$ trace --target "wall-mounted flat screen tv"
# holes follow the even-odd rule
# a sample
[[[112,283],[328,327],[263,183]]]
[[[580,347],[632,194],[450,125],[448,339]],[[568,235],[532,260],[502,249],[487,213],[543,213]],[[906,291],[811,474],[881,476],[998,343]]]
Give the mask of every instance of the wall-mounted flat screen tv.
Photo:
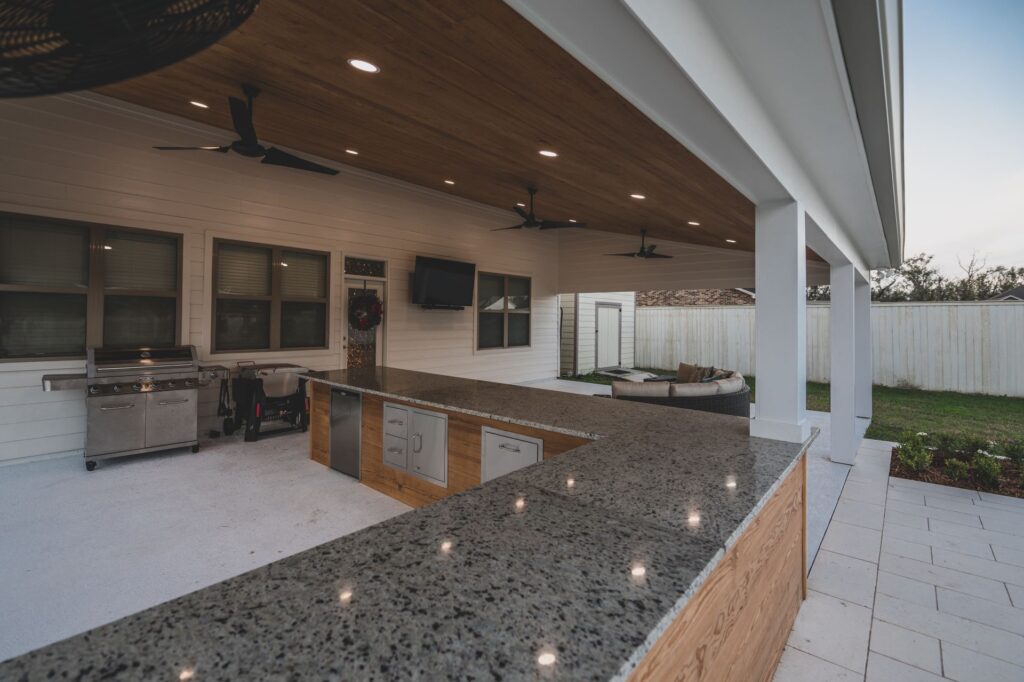
[[[475,264],[448,260],[417,256],[416,260],[412,286],[412,303],[426,307],[445,308],[460,308],[473,306],[475,275]]]

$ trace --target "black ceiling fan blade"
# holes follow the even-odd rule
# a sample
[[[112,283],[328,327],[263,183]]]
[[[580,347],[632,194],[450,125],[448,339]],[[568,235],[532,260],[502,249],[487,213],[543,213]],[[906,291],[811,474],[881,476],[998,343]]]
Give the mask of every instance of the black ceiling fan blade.
[[[499,231],[508,230],[523,229],[524,226],[521,223],[520,225],[508,226],[510,227],[496,228],[492,229],[492,231]]]
[[[267,149],[262,161],[264,164],[284,166],[296,169],[315,172],[332,175],[336,175],[340,171],[301,158],[284,151],[277,148],[272,147]]]
[[[604,254],[607,256],[611,256],[632,257],[638,257],[638,254],[633,252],[628,252],[630,253],[624,253]]]
[[[513,210],[525,220],[529,220],[530,218],[529,214],[520,206],[517,205],[513,207]]]
[[[542,220],[540,223],[540,230],[568,228],[582,228],[586,226],[586,223],[581,223],[569,221],[556,221]]]
[[[674,258],[670,255],[661,254],[649,252],[643,257],[648,258],[663,258],[661,259]]]
[[[222,153],[228,152],[231,146],[155,146],[154,149],[165,151],[181,151],[185,150],[206,151],[214,151]]]
[[[258,139],[254,127],[251,110],[246,102],[233,96],[229,96],[229,106],[234,128],[243,143],[250,146],[258,144]]]

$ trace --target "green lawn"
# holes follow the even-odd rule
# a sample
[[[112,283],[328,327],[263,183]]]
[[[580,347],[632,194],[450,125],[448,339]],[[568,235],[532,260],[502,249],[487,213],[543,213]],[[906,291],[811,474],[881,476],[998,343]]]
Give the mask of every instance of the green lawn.
[[[884,440],[896,440],[902,431],[937,433],[961,433],[991,440],[1024,439],[1024,398],[1015,398],[875,386],[873,390],[873,420],[866,437]],[[807,408],[816,411],[830,411],[829,384],[807,382]],[[575,380],[601,384],[611,384],[611,378],[593,374],[570,377]],[[755,400],[756,380],[752,377],[745,377],[752,391],[751,398]],[[649,368],[636,368],[658,374],[672,374],[672,371]]]

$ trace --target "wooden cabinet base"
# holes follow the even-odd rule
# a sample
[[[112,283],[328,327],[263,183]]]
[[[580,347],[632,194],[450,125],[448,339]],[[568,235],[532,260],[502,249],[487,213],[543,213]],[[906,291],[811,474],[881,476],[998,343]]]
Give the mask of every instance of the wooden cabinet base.
[[[771,680],[805,593],[806,559],[805,545],[806,525],[805,485],[807,457],[803,457],[781,486],[708,577],[702,586],[639,664],[630,679],[634,682],[654,680],[719,681],[752,682]]]

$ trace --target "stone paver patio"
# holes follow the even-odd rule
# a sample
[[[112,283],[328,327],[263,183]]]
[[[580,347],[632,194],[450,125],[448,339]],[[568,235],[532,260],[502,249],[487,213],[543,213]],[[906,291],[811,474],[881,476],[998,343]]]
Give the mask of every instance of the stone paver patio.
[[[775,676],[775,682],[819,682],[857,680],[873,682],[984,681],[1024,681],[1024,500],[888,477],[890,443],[865,440],[848,477],[809,577],[809,589]]]

